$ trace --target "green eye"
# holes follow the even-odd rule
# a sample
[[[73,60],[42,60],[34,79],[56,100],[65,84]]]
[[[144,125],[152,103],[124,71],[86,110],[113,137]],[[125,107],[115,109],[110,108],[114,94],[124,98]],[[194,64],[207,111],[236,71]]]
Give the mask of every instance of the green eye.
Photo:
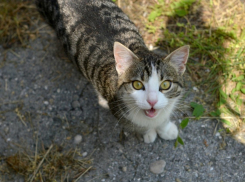
[[[160,86],[160,89],[163,90],[168,90],[171,86],[171,82],[167,80],[165,81],[163,81]]]
[[[132,84],[135,90],[136,89],[137,90],[144,89],[144,87],[143,83],[137,80],[135,81],[133,81]]]

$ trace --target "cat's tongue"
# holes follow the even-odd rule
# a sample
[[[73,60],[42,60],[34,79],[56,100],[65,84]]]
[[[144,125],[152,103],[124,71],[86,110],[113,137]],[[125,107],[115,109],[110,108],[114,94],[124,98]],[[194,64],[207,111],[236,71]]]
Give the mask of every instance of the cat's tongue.
[[[146,116],[153,118],[155,116],[156,116],[157,113],[155,109],[151,108],[152,109],[146,110],[145,111]]]

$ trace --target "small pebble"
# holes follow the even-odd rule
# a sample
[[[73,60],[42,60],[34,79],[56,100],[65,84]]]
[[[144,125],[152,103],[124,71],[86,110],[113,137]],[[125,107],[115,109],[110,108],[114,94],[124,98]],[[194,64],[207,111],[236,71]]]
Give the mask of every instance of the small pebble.
[[[87,155],[87,152],[83,152],[82,155],[84,157],[88,156]]]
[[[82,136],[80,135],[76,135],[74,139],[74,143],[77,144],[81,143],[82,139]]]
[[[122,171],[125,172],[127,171],[127,167],[125,165],[123,168],[122,166]]]
[[[193,90],[197,92],[199,92],[199,89],[197,87],[193,87]]]
[[[214,135],[220,139],[222,138],[220,133],[218,132]]]
[[[220,133],[218,132],[214,135],[218,137],[220,136]]]
[[[5,127],[4,130],[7,135],[9,132],[9,127]]]
[[[178,178],[176,178],[176,182],[180,182],[182,181]]]
[[[50,103],[47,101],[42,102],[46,105],[48,105]]]
[[[72,103],[72,107],[75,108],[79,108],[80,107],[80,103],[77,101],[73,101]]]
[[[76,100],[79,100],[79,96],[78,95],[74,95],[73,98],[74,102]]]
[[[150,171],[155,174],[159,174],[163,172],[166,165],[166,162],[164,160],[161,160],[154,162],[150,164]]]

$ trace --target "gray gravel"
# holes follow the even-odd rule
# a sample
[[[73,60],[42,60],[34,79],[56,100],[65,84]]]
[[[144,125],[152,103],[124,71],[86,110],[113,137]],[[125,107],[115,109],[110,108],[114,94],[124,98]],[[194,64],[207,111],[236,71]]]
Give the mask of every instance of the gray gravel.
[[[0,156],[9,156],[16,153],[22,147],[35,151],[36,136],[47,147],[54,143],[78,150],[85,156],[92,154],[94,169],[82,177],[79,181],[120,181],[125,182],[134,181],[155,182],[159,181],[169,182],[180,181],[185,182],[189,181],[232,182],[245,182],[245,146],[230,137],[223,137],[217,132],[223,127],[215,120],[207,120],[192,121],[180,134],[185,144],[174,149],[174,141],[165,141],[159,138],[152,144],[145,144],[142,139],[132,134],[128,134],[124,142],[119,142],[120,127],[117,126],[117,121],[108,110],[99,106],[97,98],[91,84],[86,81],[72,63],[59,53],[63,51],[53,32],[48,27],[45,33],[41,34],[41,37],[29,43],[29,48],[14,47],[11,51],[6,51],[0,45]],[[162,173],[156,175],[150,171],[150,164],[163,159],[167,163]],[[190,95],[184,100],[187,104],[195,98],[196,92],[192,89],[194,85],[190,80],[185,83]],[[21,180],[21,176],[1,174],[0,181],[14,181]],[[177,124],[184,115],[180,113],[173,117]],[[77,135],[79,141],[75,142]]]

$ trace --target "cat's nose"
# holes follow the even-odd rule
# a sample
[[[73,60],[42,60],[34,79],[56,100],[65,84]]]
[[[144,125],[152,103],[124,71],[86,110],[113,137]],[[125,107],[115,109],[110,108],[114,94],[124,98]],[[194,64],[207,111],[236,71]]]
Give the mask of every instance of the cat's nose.
[[[154,106],[157,102],[157,100],[147,100],[147,101],[150,105],[151,107],[155,107]]]

